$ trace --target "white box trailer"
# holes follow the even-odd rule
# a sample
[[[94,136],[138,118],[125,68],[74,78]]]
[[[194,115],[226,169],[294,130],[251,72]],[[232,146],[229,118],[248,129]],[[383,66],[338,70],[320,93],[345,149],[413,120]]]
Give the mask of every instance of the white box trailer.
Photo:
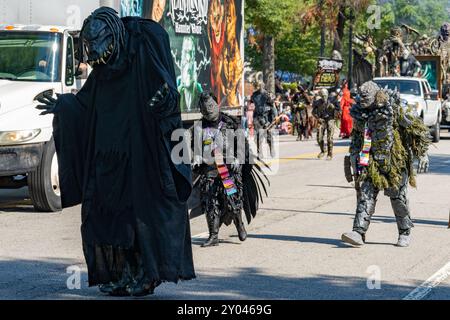
[[[41,116],[35,108],[38,103],[36,99],[45,92],[60,93],[75,92],[81,88],[90,70],[81,75],[76,75],[75,49],[78,41],[78,34],[84,20],[92,11],[101,6],[110,6],[120,13],[127,12],[125,4],[137,3],[132,1],[108,0],[0,0],[0,188],[18,188],[28,186],[33,204],[38,211],[57,211],[61,209],[57,160],[52,135],[52,115]],[[236,14],[240,27],[235,37],[240,44],[241,57],[243,61],[243,0],[234,0],[236,4]],[[175,47],[174,52],[181,52],[183,39],[190,35],[171,33],[171,41]],[[186,124],[200,118],[199,112],[183,112],[182,117]],[[224,108],[235,117],[241,115],[242,109],[238,107]],[[211,80],[210,72],[205,69],[201,83],[208,84]],[[178,12],[179,17],[182,21],[186,10],[192,10],[189,6]],[[201,19],[194,19],[193,23],[206,28],[205,22]],[[140,1],[149,10],[152,0]],[[172,18],[165,17],[164,25],[172,25]],[[203,34],[204,42],[209,43],[207,36]],[[241,91],[244,92],[242,74]],[[205,56],[200,63],[205,63]]]
[[[39,111],[35,108],[38,103],[36,99],[45,92],[58,93],[67,93],[79,90],[87,77],[88,70],[83,74],[76,75],[75,51],[78,33],[85,18],[100,5],[107,4],[111,1],[75,0],[0,0],[0,188],[16,188],[28,186],[34,207],[40,211],[57,211],[61,209],[57,160],[52,135],[52,115],[40,116]]]

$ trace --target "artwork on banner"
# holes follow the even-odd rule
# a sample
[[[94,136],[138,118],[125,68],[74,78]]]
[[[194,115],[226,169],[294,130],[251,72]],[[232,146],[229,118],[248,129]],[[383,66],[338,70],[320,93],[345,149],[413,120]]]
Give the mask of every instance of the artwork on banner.
[[[433,90],[438,90],[441,97],[441,86],[442,80],[441,75],[442,77],[441,70],[441,60],[440,56],[416,56],[416,58],[421,64],[420,78],[426,78],[430,85]]]
[[[197,112],[199,95],[204,89],[212,92],[222,106],[231,107],[237,107],[243,104],[242,80],[243,76],[243,48],[241,48],[241,42],[243,35],[243,21],[242,12],[243,0],[143,0],[138,2],[142,17],[149,18],[161,24],[169,34],[177,78],[177,84],[181,95],[180,104],[182,112]],[[121,1],[129,3],[133,1]]]
[[[343,60],[338,60],[326,58],[319,58],[317,66],[317,70],[316,74],[314,78],[314,89],[320,89],[324,88],[329,89],[334,88],[339,85],[340,73],[343,67]]]

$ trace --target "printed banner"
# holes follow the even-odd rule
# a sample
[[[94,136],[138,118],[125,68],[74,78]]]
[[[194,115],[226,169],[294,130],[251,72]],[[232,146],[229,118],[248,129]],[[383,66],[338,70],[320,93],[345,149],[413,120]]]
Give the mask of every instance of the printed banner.
[[[326,58],[319,58],[317,67],[317,71],[314,80],[314,89],[320,89],[324,88],[329,89],[336,87],[339,83],[340,73],[343,67],[343,60],[337,60]]]
[[[243,76],[243,48],[241,48],[241,42],[243,35],[243,21],[242,12],[243,0],[121,0],[121,15],[137,15],[154,20],[162,25],[169,34],[177,78],[177,84],[181,96],[180,103],[182,112],[198,112],[198,103],[200,93],[206,90],[214,94],[221,106],[228,107],[238,107],[243,104],[242,80]]]
[[[419,77],[427,79],[432,89],[433,90],[438,90],[440,98],[442,93],[441,91],[442,79],[441,60],[440,56],[416,56],[416,58],[421,64],[421,69]]]

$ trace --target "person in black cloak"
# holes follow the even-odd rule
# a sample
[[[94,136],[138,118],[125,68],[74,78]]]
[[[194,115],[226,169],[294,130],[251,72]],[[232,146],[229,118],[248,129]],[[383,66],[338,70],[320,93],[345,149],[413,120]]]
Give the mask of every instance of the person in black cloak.
[[[119,296],[141,296],[153,293],[155,287],[164,281],[176,282],[195,278],[193,263],[189,222],[186,202],[192,190],[190,164],[175,164],[171,158],[171,151],[175,143],[171,141],[171,133],[182,126],[175,80],[175,75],[168,36],[161,26],[155,22],[135,17],[120,18],[112,8],[102,7],[93,12],[85,21],[81,32],[80,61],[86,56],[93,70],[82,89],[76,95],[70,94],[59,95],[57,100],[48,95],[40,98],[42,114],[54,113],[53,134],[58,157],[61,194],[63,208],[82,203],[82,222],[81,229],[84,253],[88,269],[89,286],[99,285],[101,292]]]

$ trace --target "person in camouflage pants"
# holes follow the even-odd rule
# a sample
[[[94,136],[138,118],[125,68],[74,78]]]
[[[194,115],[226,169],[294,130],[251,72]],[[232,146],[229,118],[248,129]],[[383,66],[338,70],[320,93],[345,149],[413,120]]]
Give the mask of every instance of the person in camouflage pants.
[[[328,89],[321,89],[313,104],[313,116],[318,120],[319,126],[317,133],[317,141],[320,148],[320,152],[317,158],[322,159],[325,155],[325,133],[327,136],[327,159],[330,160],[333,158],[333,143],[335,127],[336,127],[335,121],[340,111],[340,107],[338,103],[334,103],[334,101],[329,98]]]

